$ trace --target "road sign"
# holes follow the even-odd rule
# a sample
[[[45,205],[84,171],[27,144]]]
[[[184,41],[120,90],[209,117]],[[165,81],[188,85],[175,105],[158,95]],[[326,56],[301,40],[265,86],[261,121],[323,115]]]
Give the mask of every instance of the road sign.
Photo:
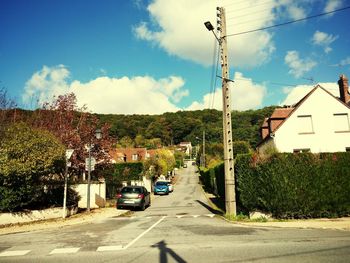
[[[94,170],[96,163],[96,159],[92,157],[91,158],[91,167],[90,171],[94,171]],[[89,158],[86,158],[85,163],[85,170],[87,171],[89,170],[88,166],[89,168]]]
[[[74,151],[74,149],[67,149],[66,152],[66,158],[68,161],[71,157]]]

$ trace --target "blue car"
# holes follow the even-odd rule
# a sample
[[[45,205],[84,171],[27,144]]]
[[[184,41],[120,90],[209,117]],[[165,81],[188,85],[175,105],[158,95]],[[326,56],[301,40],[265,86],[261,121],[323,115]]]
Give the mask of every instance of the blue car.
[[[160,194],[164,194],[168,195],[169,194],[169,190],[168,183],[167,181],[157,181],[154,186],[154,193],[155,195]]]

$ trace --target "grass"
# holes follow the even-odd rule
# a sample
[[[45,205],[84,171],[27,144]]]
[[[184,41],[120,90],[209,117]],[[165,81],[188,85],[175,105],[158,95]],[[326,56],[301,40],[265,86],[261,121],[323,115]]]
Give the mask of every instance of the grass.
[[[224,216],[227,220],[235,222],[267,222],[268,220],[267,218],[262,216],[258,218],[252,219],[249,218],[249,216],[245,215],[241,213],[235,216],[233,215],[225,214]]]

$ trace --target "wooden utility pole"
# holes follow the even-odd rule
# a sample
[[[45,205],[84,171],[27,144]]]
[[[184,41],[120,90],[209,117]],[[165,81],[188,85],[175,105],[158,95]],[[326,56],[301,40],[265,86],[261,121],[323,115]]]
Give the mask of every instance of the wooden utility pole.
[[[206,167],[206,163],[205,148],[205,130],[203,130],[203,167]]]
[[[217,7],[218,15],[218,22],[217,20],[218,30],[220,35],[219,39],[221,59],[222,77],[222,85],[223,107],[223,127],[224,149],[224,156],[225,178],[225,202],[226,214],[236,216],[236,208],[235,185],[234,164],[232,144],[232,135],[231,112],[231,97],[229,83],[229,70],[227,50],[226,23],[225,9],[222,7]]]

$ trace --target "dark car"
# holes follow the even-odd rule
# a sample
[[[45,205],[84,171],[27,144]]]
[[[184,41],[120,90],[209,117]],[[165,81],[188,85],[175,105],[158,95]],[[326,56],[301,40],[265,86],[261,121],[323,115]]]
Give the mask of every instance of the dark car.
[[[150,197],[150,192],[148,192],[146,188],[142,186],[127,186],[122,188],[121,192],[117,194],[117,196],[116,205],[117,209],[129,207],[134,208],[138,208],[142,210],[142,211],[146,209],[145,208],[151,204]]]
[[[168,195],[169,194],[169,190],[168,183],[167,181],[157,181],[154,186],[154,193],[155,195],[160,194],[164,194]]]

